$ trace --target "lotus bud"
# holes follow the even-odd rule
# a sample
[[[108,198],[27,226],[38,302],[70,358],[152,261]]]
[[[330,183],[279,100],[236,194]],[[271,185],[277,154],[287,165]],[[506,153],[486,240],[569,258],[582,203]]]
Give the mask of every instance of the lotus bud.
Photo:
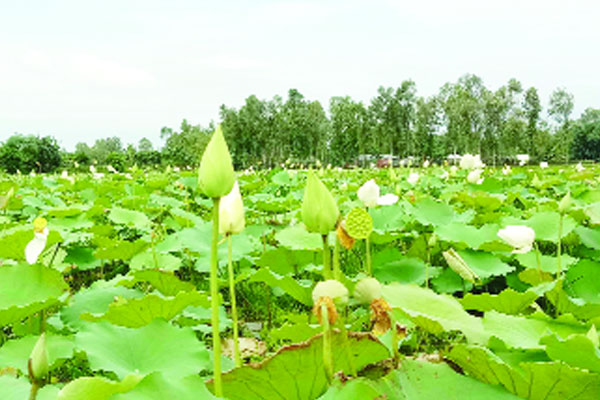
[[[572,202],[571,196],[569,191],[561,200],[559,203],[558,209],[561,214],[566,212],[569,209]]]
[[[464,279],[473,283],[478,280],[478,276],[474,273],[464,260],[454,249],[450,249],[450,250],[443,252],[443,256],[451,269],[458,274]]]
[[[203,154],[201,161],[198,180],[200,190],[207,196],[211,198],[219,198],[224,196],[231,191],[235,182],[235,175],[230,154],[220,126],[218,126],[207,146]]]
[[[307,231],[325,235],[335,228],[339,217],[339,211],[336,203],[330,192],[315,174],[309,170],[307,184],[304,195],[302,206],[302,219],[306,227]]]
[[[222,198],[219,204],[219,232],[222,234],[234,234],[242,232],[245,226],[244,209],[243,203],[239,188],[238,182],[236,181],[230,193],[223,197]]]
[[[29,360],[29,371],[30,377],[34,380],[43,380],[45,376],[47,376],[49,369],[48,354],[46,344],[46,340],[45,333],[42,333],[38,339],[31,353]]]
[[[432,233],[428,240],[428,247],[433,248],[437,243],[437,235],[434,233]]]
[[[364,304],[371,304],[372,300],[378,299],[382,297],[382,293],[381,286],[378,280],[372,277],[368,277],[363,279],[357,283],[354,289],[354,297],[359,303]]]

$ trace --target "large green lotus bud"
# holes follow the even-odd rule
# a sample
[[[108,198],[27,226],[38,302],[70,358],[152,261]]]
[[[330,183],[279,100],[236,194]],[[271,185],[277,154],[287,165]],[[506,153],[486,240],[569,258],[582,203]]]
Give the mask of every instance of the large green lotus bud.
[[[307,230],[311,232],[319,233],[323,235],[327,234],[335,228],[339,215],[339,211],[336,203],[333,197],[329,191],[319,178],[314,175],[313,171],[309,171],[308,176],[307,184],[304,195],[302,206],[302,218]]]
[[[572,202],[572,198],[569,191],[561,200],[558,207],[560,213],[564,213],[569,209]]]
[[[35,345],[30,356],[29,363],[29,368],[32,379],[38,380],[42,380],[48,373],[49,369],[48,356],[46,344],[46,340],[45,333],[42,333]]]
[[[235,175],[230,154],[221,129],[219,125],[213,135],[206,148],[202,157],[199,172],[199,188],[205,195],[211,198],[219,198],[224,196],[231,192],[235,181]]]

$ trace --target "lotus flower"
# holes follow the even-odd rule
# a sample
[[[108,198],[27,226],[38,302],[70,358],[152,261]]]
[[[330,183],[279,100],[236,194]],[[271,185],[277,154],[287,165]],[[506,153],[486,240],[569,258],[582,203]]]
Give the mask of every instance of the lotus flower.
[[[411,185],[415,185],[418,181],[420,176],[419,175],[418,173],[414,172],[412,174],[411,172],[407,178],[407,182],[411,184]]]
[[[475,169],[470,172],[469,173],[467,177],[467,181],[472,184],[479,184],[483,183],[484,178],[481,177],[483,170],[479,169]]]
[[[459,164],[461,169],[479,169],[484,167],[485,166],[482,162],[480,156],[481,155],[476,155],[466,154],[461,157],[460,164]]]
[[[544,161],[543,161],[541,162],[540,163],[540,168],[543,169],[548,168],[548,162]]]
[[[373,178],[361,186],[357,192],[357,196],[363,203],[367,208],[371,208],[377,205],[391,205],[395,204],[398,200],[398,196],[394,194],[387,194],[383,196],[380,196],[380,189]]]
[[[243,203],[238,183],[236,180],[230,193],[223,197],[221,199],[219,206],[219,230],[221,234],[234,234],[242,232],[245,226],[244,209]]]
[[[527,226],[515,225],[510,225],[498,231],[498,236],[503,240],[514,248],[513,253],[520,254],[528,253],[532,249],[535,238],[535,231],[531,228]]]
[[[27,245],[25,249],[25,257],[28,263],[32,264],[36,263],[39,256],[42,252],[46,246],[47,239],[49,232],[47,225],[47,221],[43,218],[36,218],[34,221],[34,237]]]

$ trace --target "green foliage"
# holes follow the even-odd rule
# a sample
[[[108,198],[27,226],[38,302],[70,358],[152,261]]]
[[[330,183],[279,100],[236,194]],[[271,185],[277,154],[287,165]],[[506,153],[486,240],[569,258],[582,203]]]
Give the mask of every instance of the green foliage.
[[[10,137],[4,144],[0,146],[0,167],[10,173],[15,173],[20,170],[23,174],[31,171],[40,172],[52,172],[60,166],[61,161],[61,157],[58,145],[53,137],[46,137],[42,138],[31,135],[26,136],[17,134]]]

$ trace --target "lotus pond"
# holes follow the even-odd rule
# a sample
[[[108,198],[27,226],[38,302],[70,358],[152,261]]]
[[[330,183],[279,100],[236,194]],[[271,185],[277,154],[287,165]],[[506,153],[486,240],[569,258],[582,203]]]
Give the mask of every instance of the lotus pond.
[[[245,225],[232,234],[218,236],[218,325],[213,324],[210,282],[213,202],[199,191],[197,171],[132,171],[128,174],[0,176],[0,399],[215,399],[217,379],[223,397],[230,399],[537,399],[600,399],[600,353],[597,329],[600,323],[600,169],[592,164],[579,169],[571,166],[487,168],[473,180],[470,170],[446,167],[352,170],[339,169],[246,171],[236,174],[245,212]],[[303,201],[309,176],[327,189],[339,211],[334,230],[325,234],[307,231]],[[26,248],[39,237],[43,244],[33,259],[26,258]],[[380,193],[374,196],[357,191],[373,178]],[[216,380],[214,354],[219,354],[221,374]],[[222,349],[215,350],[215,331]],[[234,330],[240,347],[234,346]]]

